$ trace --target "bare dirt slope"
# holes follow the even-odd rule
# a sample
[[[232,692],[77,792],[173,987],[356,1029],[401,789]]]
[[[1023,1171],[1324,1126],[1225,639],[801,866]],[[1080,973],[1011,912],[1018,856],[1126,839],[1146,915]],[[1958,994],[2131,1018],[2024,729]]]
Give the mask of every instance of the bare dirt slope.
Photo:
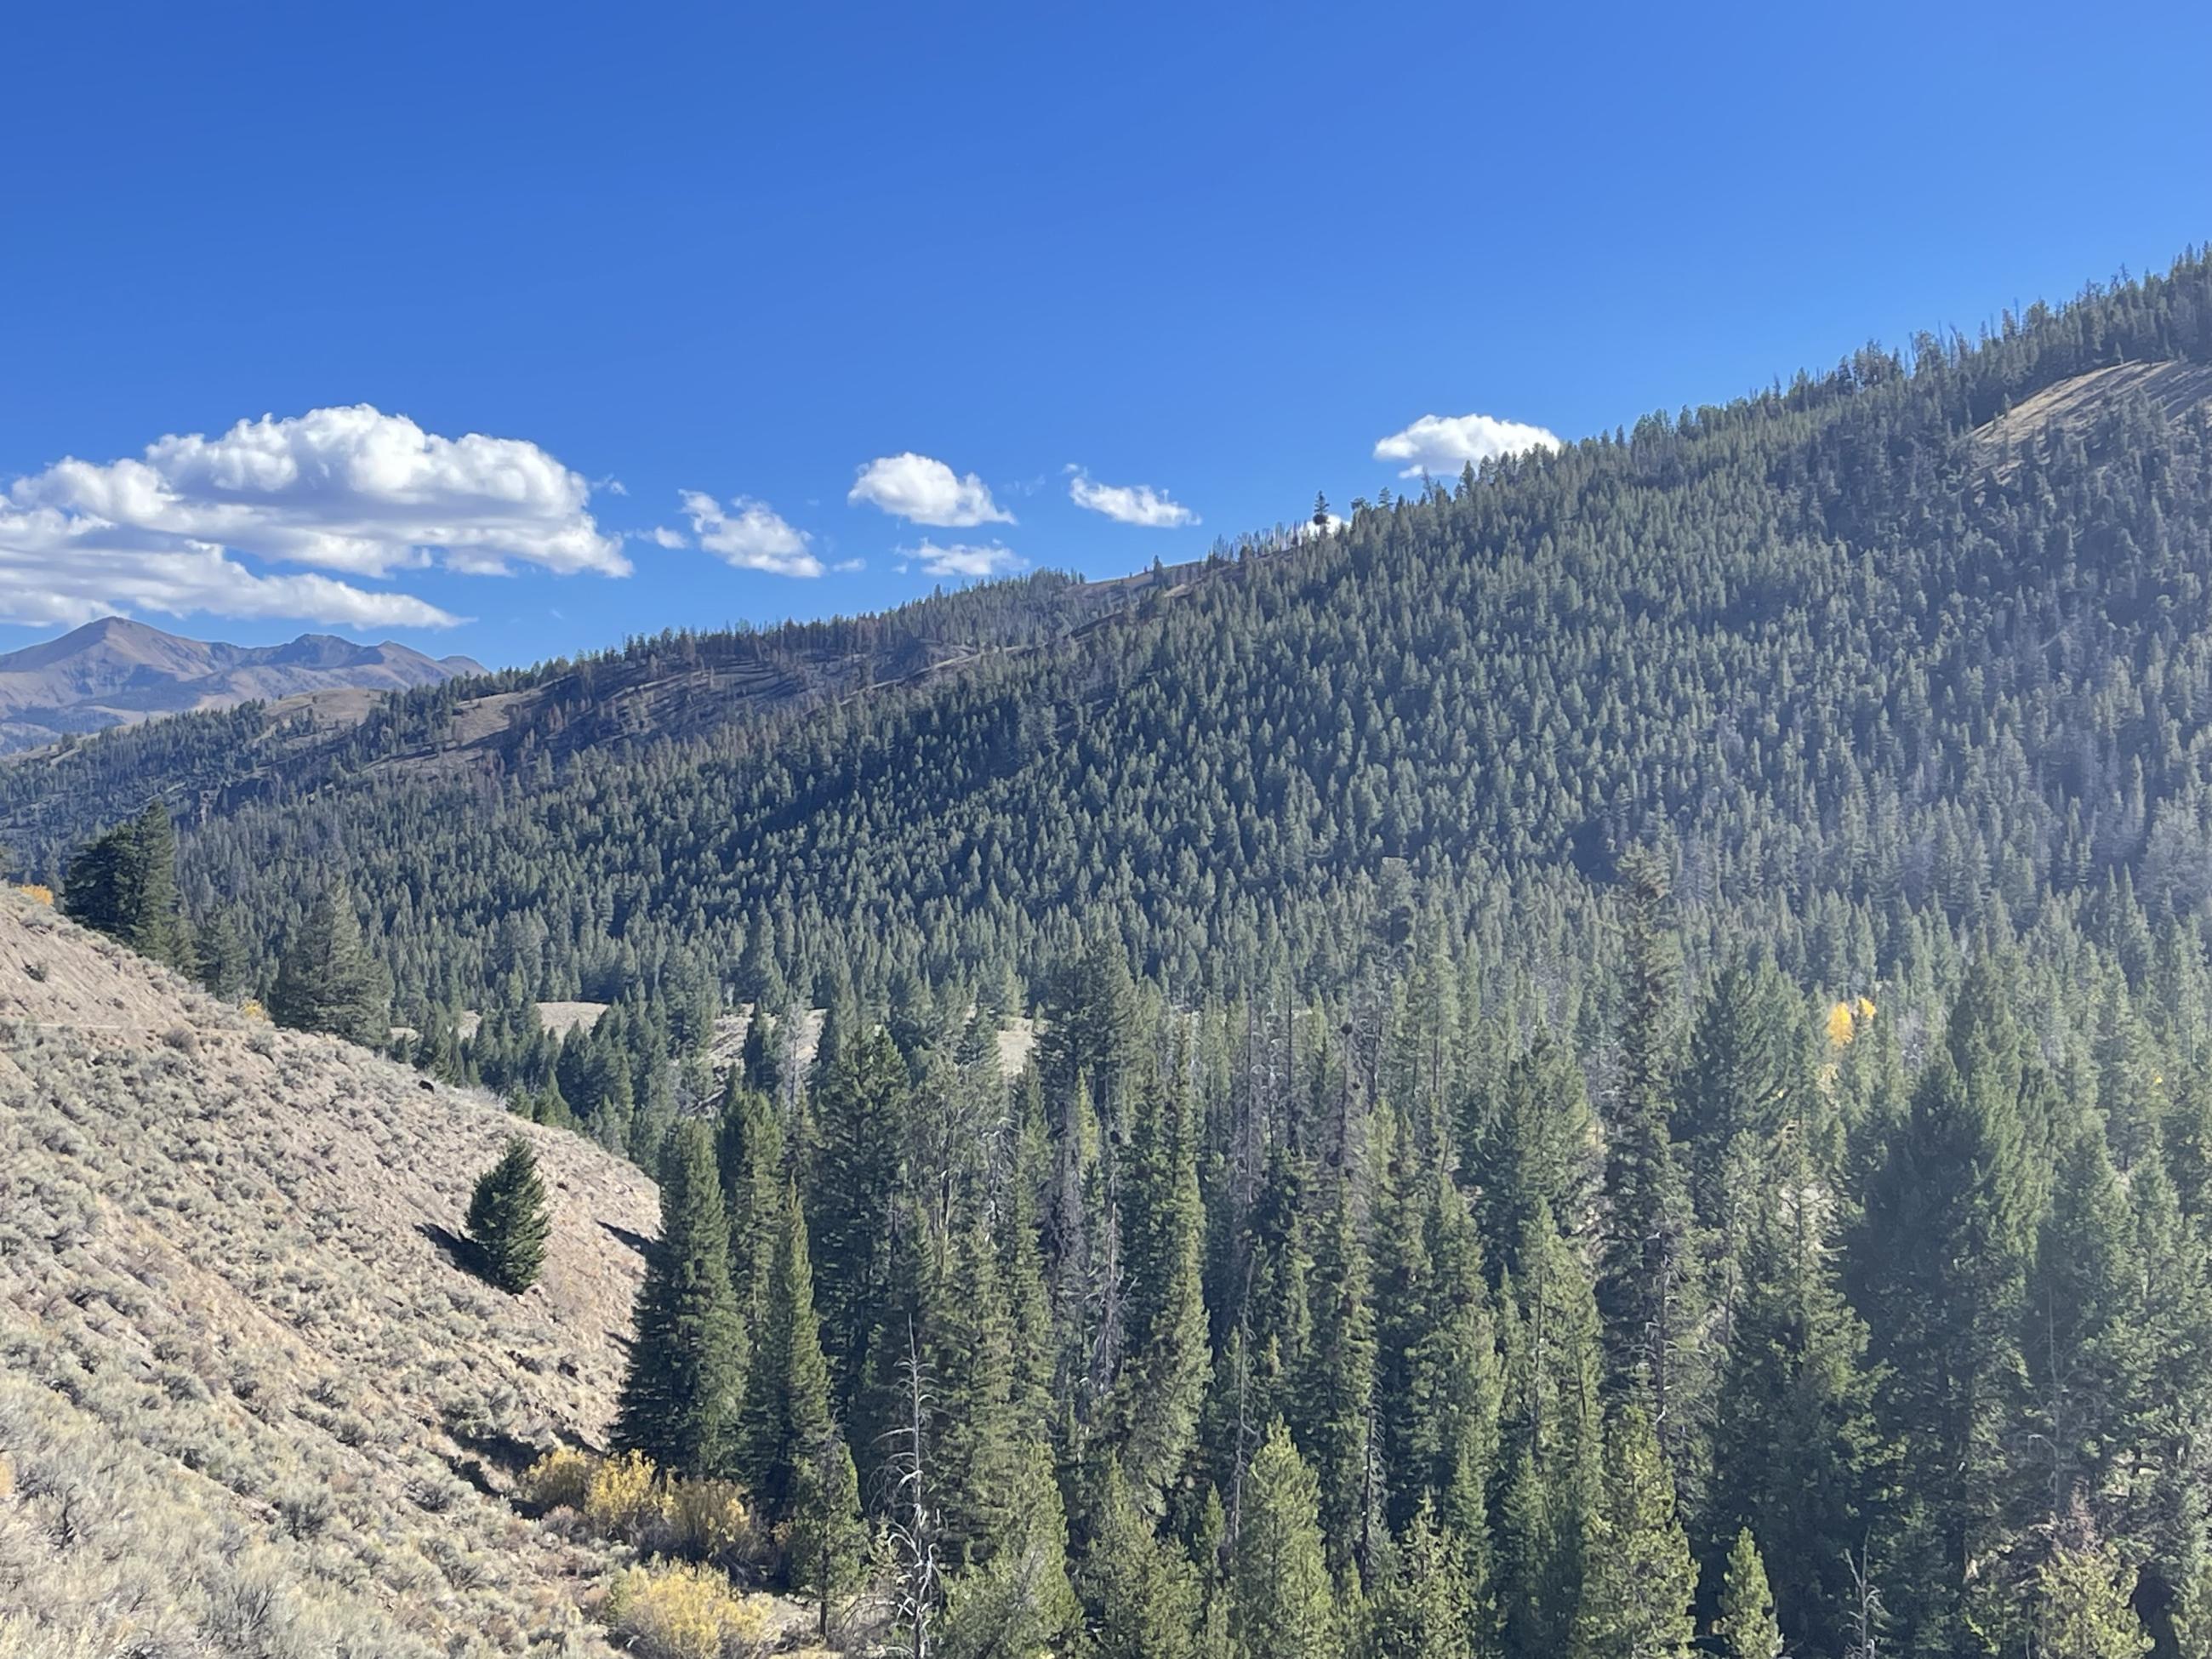
[[[651,1183],[578,1137],[542,1130],[335,1041],[277,1031],[194,992],[137,957],[13,894],[0,895],[0,1659],[102,1655],[377,1656],[609,1652],[578,1611],[607,1560],[522,1517],[499,1497],[514,1468],[558,1442],[600,1443],[613,1406],[643,1242],[658,1218]],[[556,1204],[556,1225],[542,1280],[520,1298],[491,1289],[459,1265],[455,1243],[473,1180],[512,1133],[531,1137]]]

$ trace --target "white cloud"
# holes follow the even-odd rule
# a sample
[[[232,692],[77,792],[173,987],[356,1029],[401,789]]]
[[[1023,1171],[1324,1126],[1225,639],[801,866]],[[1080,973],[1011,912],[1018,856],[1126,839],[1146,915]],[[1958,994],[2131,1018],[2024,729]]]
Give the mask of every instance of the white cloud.
[[[649,532],[640,533],[662,549],[673,550],[688,547],[690,544],[681,532],[665,526],[656,526]]]
[[[838,562],[830,567],[833,571],[840,573],[850,573],[860,571],[865,568],[865,560],[859,557],[853,557]]]
[[[1200,524],[1200,515],[1148,485],[1116,486],[1100,483],[1091,479],[1080,466],[1070,465],[1069,497],[1079,506],[1103,514],[1121,523],[1146,527],[1183,527]]]
[[[143,459],[101,465],[70,459],[15,483],[11,494],[19,507],[47,507],[253,556],[372,577],[432,563],[434,549],[449,567],[478,574],[501,571],[514,560],[562,573],[629,574],[617,538],[601,534],[585,506],[589,484],[532,442],[471,434],[455,440],[425,432],[411,420],[365,405],[315,410],[298,417],[242,421],[218,437],[170,435],[148,447]]]
[[[1465,465],[1537,449],[1557,449],[1562,441],[1547,428],[1480,414],[1447,417],[1426,414],[1407,427],[1376,442],[1373,453],[1376,459],[1406,463],[1399,476],[1417,477],[1423,473],[1457,473]]]
[[[0,617],[45,623],[130,610],[308,619],[367,625],[448,625],[458,618],[410,594],[369,591],[328,576],[261,570],[257,564],[294,564],[371,579],[436,565],[471,574],[503,574],[517,562],[563,573],[629,574],[617,538],[601,533],[586,506],[591,485],[532,442],[471,434],[452,440],[365,404],[241,422],[213,439],[199,434],[161,437],[137,458],[102,465],[70,458],[15,481],[0,503]]]
[[[77,625],[118,612],[301,619],[359,628],[451,627],[465,620],[407,593],[369,591],[320,574],[261,574],[211,544],[138,530],[48,507],[21,509],[0,498],[0,621],[30,625]]]
[[[848,503],[866,502],[914,523],[942,527],[967,527],[991,522],[1013,523],[1015,515],[997,507],[988,487],[976,474],[957,475],[944,462],[908,451],[897,455],[878,458],[857,470],[856,482],[848,493]]]
[[[919,545],[898,550],[920,563],[923,573],[939,577],[979,579],[1004,574],[1025,568],[1026,561],[1001,544],[939,545],[926,538]]]
[[[811,536],[788,524],[763,501],[742,496],[731,499],[727,510],[712,496],[700,491],[683,491],[679,496],[701,546],[733,566],[794,577],[819,577],[825,568],[810,550]]]

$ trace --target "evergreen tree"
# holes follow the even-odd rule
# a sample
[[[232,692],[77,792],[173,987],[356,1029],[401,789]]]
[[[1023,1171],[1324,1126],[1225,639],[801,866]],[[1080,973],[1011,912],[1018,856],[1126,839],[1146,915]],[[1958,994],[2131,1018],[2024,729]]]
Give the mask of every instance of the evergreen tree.
[[[467,1233],[481,1251],[494,1283],[517,1295],[535,1283],[542,1267],[551,1222],[544,1188],[530,1142],[519,1135],[508,1139],[500,1159],[477,1182],[466,1217]]]
[[[246,988],[249,969],[246,948],[236,925],[233,912],[227,907],[219,910],[194,932],[193,973],[202,986],[215,996],[226,1000],[236,999]]]
[[[1292,1443],[1287,1426],[1278,1420],[1255,1455],[1248,1479],[1242,1527],[1236,1538],[1230,1582],[1229,1627],[1240,1659],[1320,1659],[1340,1651],[1339,1614],[1320,1532],[1318,1484]]]
[[[1121,1242],[1127,1286],[1125,1303],[1128,1358],[1112,1402],[1113,1443],[1130,1486],[1150,1513],[1159,1514],[1190,1463],[1208,1380],[1208,1327],[1200,1279],[1205,1218],[1195,1166],[1197,1137],[1181,1061],[1167,1084],[1151,1082],[1136,1091],[1134,1132],[1122,1166]]]
[[[820,1474],[824,1447],[837,1437],[828,1375],[814,1304],[812,1273],[805,1220],[794,1190],[787,1188],[778,1206],[780,1214],[763,1316],[744,1393],[743,1412],[737,1426],[735,1462],[763,1515],[774,1524],[792,1519],[805,1497],[821,1501],[829,1489],[806,1484]]]
[[[730,1263],[739,1311],[749,1337],[757,1339],[764,1327],[771,1274],[788,1185],[782,1125],[770,1100],[746,1085],[739,1070],[733,1068],[726,1082],[718,1124],[717,1158],[731,1232]]]
[[[1320,1492],[1322,1533],[1337,1571],[1365,1563],[1382,1520],[1380,1450],[1373,1396],[1376,1343],[1366,1254],[1354,1225],[1347,1183],[1322,1230],[1315,1257],[1312,1336],[1305,1363],[1293,1389],[1294,1421],[1303,1444],[1309,1448]]]
[[[1679,968],[1668,872],[1658,854],[1639,847],[1623,857],[1628,975],[1621,1031],[1621,1075],[1607,1132],[1604,1250],[1597,1297],[1604,1316],[1613,1389],[1620,1395],[1647,1389],[1671,1464],[1694,1485],[1702,1477],[1710,1373],[1700,1244],[1694,1212],[1670,1127],[1674,1091],[1674,1018]]]
[[[1715,1626],[1723,1659],[1780,1659],[1784,1645],[1762,1559],[1749,1529],[1740,1530],[1726,1560],[1720,1599],[1720,1616]]]
[[[1694,1628],[1691,1606],[1696,1591],[1696,1570],[1675,1509],[1674,1485],[1649,1419],[1640,1405],[1626,1405],[1607,1425],[1602,1498],[1591,1521],[1584,1552],[1585,1571],[1571,1650],[1575,1659],[1687,1659]]]
[[[1710,1551],[1722,1547],[1733,1528],[1766,1538],[1772,1592],[1783,1624],[1809,1653],[1835,1653],[1844,1642],[1841,1618],[1852,1596],[1848,1559],[1863,1549],[1878,1498],[1891,1474],[1875,1416],[1865,1327],[1838,1289],[1816,1214],[1822,1196],[1802,1169],[1765,1197],[1753,1224],[1742,1265],[1743,1285],[1717,1409],[1712,1510],[1703,1534]]]
[[[2057,1545],[2050,1559],[2037,1571],[2034,1589],[2036,1651],[2059,1659],[2142,1659],[2153,1646],[2136,1614],[2130,1599],[2136,1576],[2076,1518],[2069,1539]]]
[[[1026,1443],[1014,1416],[1012,1329],[998,1277],[996,1252],[981,1227],[956,1233],[945,1242],[938,1264],[926,1274],[922,1317],[924,1366],[931,1382],[931,1470],[941,1538],[948,1565],[956,1567],[987,1550],[989,1539],[1005,1531]]]
[[[1493,1109],[1476,1135],[1470,1171],[1482,1195],[1475,1212],[1492,1272],[1519,1272],[1518,1253],[1525,1230],[1540,1203],[1547,1208],[1556,1224],[1571,1232],[1580,1232],[1589,1214],[1593,1180],[1591,1146],[1595,1139],[1581,1067],[1572,1054],[1547,1033],[1542,1033],[1507,1066]]]
[[[1155,1536],[1152,1522],[1137,1501],[1117,1462],[1109,1459],[1097,1505],[1097,1519],[1082,1574],[1082,1589],[1090,1613],[1091,1640],[1097,1659],[1194,1659],[1200,1601],[1200,1575],[1179,1551]]]
[[[1364,1650],[1376,1659],[1481,1659],[1491,1653],[1487,1622],[1462,1553],[1437,1527],[1425,1502],[1408,1522],[1401,1542],[1388,1554],[1388,1565],[1369,1610],[1370,1632]]]
[[[835,1057],[817,1065],[823,1078],[813,1100],[817,1139],[809,1186],[812,1199],[808,1221],[813,1240],[823,1348],[829,1358],[836,1399],[850,1412],[866,1379],[869,1338],[889,1312],[896,1231],[902,1107],[908,1088],[908,1070],[887,1034],[874,1029],[842,1044]]]
[[[190,941],[184,921],[176,878],[176,840],[173,824],[166,805],[157,798],[148,805],[132,825],[132,855],[136,882],[125,940],[141,954],[166,965],[181,968],[190,965]]]
[[[1506,1652],[1515,1659],[1565,1654],[1571,1642],[1590,1515],[1598,1496],[1603,1431],[1600,1414],[1601,1332],[1590,1279],[1573,1251],[1553,1226],[1548,1206],[1540,1201],[1520,1243],[1521,1277],[1506,1280],[1500,1291],[1507,1307],[1500,1427],[1503,1478],[1497,1534],[1498,1601]]]
[[[2025,1355],[2036,1446],[2047,1462],[2039,1483],[2061,1505],[2076,1493],[2106,1493],[2125,1484],[2120,1470],[2140,1467],[2145,1451],[2136,1431],[2142,1413],[2153,1332],[2142,1323],[2141,1267],[2136,1254],[2135,1220],[2096,1121],[2085,1114],[2078,1120],[2057,1167],[2053,1193],[2027,1279]]]
[[[670,1138],[661,1174],[659,1237],[651,1250],[636,1300],[635,1332],[612,1433],[617,1449],[640,1451],[663,1468],[687,1478],[726,1477],[735,1472],[741,1381],[737,1361],[741,1331],[728,1270],[728,1231],[708,1126],[688,1120]]]
[[[1948,1030],[1870,1183],[1854,1252],[1877,1358],[1886,1368],[1880,1399],[1883,1418],[1896,1427],[1915,1483],[1914,1500],[1898,1541],[1889,1610],[1934,1648],[1961,1640],[1970,1573],[1998,1547],[2003,1528],[2000,1497],[2010,1478],[2004,1426],[2018,1407],[2023,1367],[2021,1337],[2034,1183],[2022,1103],[2030,1082],[2015,1030],[1984,968],[1954,1006]]]
[[[156,798],[133,819],[97,837],[70,859],[64,880],[63,908],[75,921],[117,939],[155,962],[179,968],[190,965],[189,940],[179,903],[175,869],[176,844],[173,825],[165,804]]]
[[[1081,1612],[1068,1579],[1066,1527],[1047,1444],[1033,1439],[1016,1459],[1005,1497],[1006,1529],[991,1540],[986,1562],[951,1580],[945,1616],[939,1630],[939,1650],[945,1659],[1022,1659],[1062,1651],[1061,1642],[1080,1624]]]
[[[867,1535],[861,1522],[856,1471],[848,1448],[834,1432],[812,1444],[793,1474],[788,1519],[783,1529],[789,1587],[817,1604],[818,1635],[827,1641],[833,1605],[859,1583]]]
[[[298,1030],[324,1032],[368,1046],[382,1042],[388,1029],[389,994],[378,966],[365,951],[352,904],[342,889],[322,890],[283,952],[268,1000],[268,1012],[275,1023]]]

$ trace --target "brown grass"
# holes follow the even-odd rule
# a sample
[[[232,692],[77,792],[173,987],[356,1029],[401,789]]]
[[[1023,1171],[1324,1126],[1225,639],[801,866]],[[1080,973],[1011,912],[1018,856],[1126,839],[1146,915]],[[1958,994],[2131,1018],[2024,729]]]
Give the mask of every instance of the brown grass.
[[[522,1467],[552,1446],[602,1442],[618,1382],[641,1241],[656,1224],[655,1194],[644,1176],[579,1138],[521,1124],[487,1098],[441,1088],[347,1045],[257,1024],[26,899],[0,894],[0,1659],[88,1654],[401,1656],[611,1652],[577,1607],[621,1558],[604,1545],[524,1519],[504,1498]],[[504,1296],[465,1271],[453,1249],[474,1177],[515,1132],[535,1144],[556,1212],[543,1279],[522,1297]]]

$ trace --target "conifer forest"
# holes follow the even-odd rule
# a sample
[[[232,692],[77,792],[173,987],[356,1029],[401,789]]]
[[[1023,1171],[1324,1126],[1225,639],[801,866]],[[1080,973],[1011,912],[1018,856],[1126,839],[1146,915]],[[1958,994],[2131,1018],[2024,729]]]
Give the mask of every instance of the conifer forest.
[[[51,885],[65,913],[288,1026],[343,1035],[592,1141],[653,1176],[660,1199],[606,1460],[740,1503],[754,1525],[739,1576],[807,1607],[822,1639],[875,1606],[877,1650],[950,1659],[2206,1659],[2212,1655],[2212,258],[2200,252],[1966,337],[1923,337],[1747,396],[1376,494],[1116,584],[1040,573],[852,620],[635,639],[603,654],[393,693],[343,727],[245,704],[75,739],[0,769],[0,840],[15,881]],[[520,1143],[483,1177],[471,1225],[512,1294],[538,1276],[553,1192]]]

